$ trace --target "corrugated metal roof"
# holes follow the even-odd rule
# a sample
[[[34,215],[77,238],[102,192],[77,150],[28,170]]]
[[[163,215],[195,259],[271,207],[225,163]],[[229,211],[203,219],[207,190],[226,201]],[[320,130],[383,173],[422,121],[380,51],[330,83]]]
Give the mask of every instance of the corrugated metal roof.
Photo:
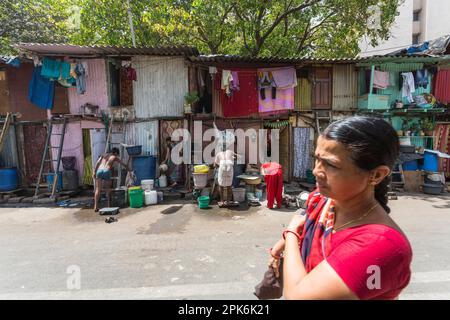
[[[22,51],[42,55],[52,55],[75,56],[91,57],[108,56],[126,56],[145,55],[168,56],[196,56],[200,54],[197,49],[193,47],[183,46],[172,46],[150,47],[135,47],[104,46],[98,45],[88,46],[84,46],[65,44],[26,43],[20,43],[15,46]]]
[[[406,61],[411,62],[416,61],[433,62],[445,59],[450,59],[450,56],[443,56],[439,57],[429,56],[415,56],[393,55],[377,55],[365,57],[353,57],[327,58],[305,57],[295,57],[287,58],[272,56],[274,57],[257,57],[233,55],[198,55],[200,56],[190,57],[191,61],[203,63],[226,63],[230,62],[249,63],[266,63],[289,64],[295,64],[302,65],[322,63],[335,64],[362,63],[395,61],[399,62]]]

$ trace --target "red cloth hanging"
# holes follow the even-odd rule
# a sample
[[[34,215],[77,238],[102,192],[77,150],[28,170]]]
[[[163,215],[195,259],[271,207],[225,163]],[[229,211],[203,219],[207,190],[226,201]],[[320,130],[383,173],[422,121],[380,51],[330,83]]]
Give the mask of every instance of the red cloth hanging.
[[[221,82],[222,74],[220,71],[216,74],[215,85],[216,90],[220,90],[220,98],[223,110],[224,117],[246,117],[258,114],[257,74],[256,70],[240,69],[234,69],[231,71],[237,71],[238,75],[240,90],[234,91],[231,97],[226,96],[225,90],[221,90]]]
[[[438,101],[445,104],[450,103],[450,70],[439,70],[436,76],[435,82],[435,86],[434,95]]]

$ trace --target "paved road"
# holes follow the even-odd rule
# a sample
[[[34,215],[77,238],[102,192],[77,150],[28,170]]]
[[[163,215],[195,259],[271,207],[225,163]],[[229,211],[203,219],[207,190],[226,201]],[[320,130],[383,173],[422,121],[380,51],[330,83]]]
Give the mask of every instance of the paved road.
[[[118,222],[106,224],[103,217],[94,214],[92,210],[59,208],[0,208],[0,299],[256,299],[251,292],[265,271],[267,258],[266,249],[274,243],[293,213],[292,211],[272,211],[261,207],[243,211],[222,209],[201,210],[186,202],[181,202],[155,206],[141,210],[125,209],[117,216]],[[447,252],[450,245],[450,196],[430,197],[419,194],[404,196],[391,203],[394,218],[408,235],[414,250],[413,270],[414,274],[410,285],[403,293],[400,299],[450,299],[450,257]]]

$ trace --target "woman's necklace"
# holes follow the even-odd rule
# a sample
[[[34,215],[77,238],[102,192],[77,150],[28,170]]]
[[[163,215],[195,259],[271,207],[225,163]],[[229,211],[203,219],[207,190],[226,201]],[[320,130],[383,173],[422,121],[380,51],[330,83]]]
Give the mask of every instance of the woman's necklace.
[[[355,222],[360,221],[369,215],[373,210],[374,209],[378,206],[378,203],[377,203],[369,209],[365,214],[358,218],[350,221],[344,224],[339,227],[337,227],[333,228],[333,232],[334,234],[337,230],[341,229],[346,226],[350,224]]]

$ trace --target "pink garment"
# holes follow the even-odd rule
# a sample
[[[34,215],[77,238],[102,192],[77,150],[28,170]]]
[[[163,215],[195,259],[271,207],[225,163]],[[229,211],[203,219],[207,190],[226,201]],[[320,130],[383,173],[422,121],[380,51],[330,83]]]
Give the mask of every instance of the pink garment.
[[[276,85],[278,92],[278,89],[283,89],[292,88],[296,86],[297,86],[297,81],[296,72],[295,68],[291,67],[287,67],[289,68],[268,69],[263,71],[271,71],[273,76],[274,81]]]
[[[376,88],[381,89],[385,89],[389,86],[390,82],[389,72],[385,72],[374,70],[374,76],[373,87]]]
[[[271,88],[266,88],[266,98],[262,99],[260,95],[258,95],[259,105],[259,113],[272,114],[276,114],[289,111],[294,109],[294,88],[280,89],[276,87],[276,99],[271,99],[272,95],[271,94]]]
[[[231,85],[232,90],[239,90],[239,81],[238,72],[236,71],[231,71],[231,74],[233,79]]]

